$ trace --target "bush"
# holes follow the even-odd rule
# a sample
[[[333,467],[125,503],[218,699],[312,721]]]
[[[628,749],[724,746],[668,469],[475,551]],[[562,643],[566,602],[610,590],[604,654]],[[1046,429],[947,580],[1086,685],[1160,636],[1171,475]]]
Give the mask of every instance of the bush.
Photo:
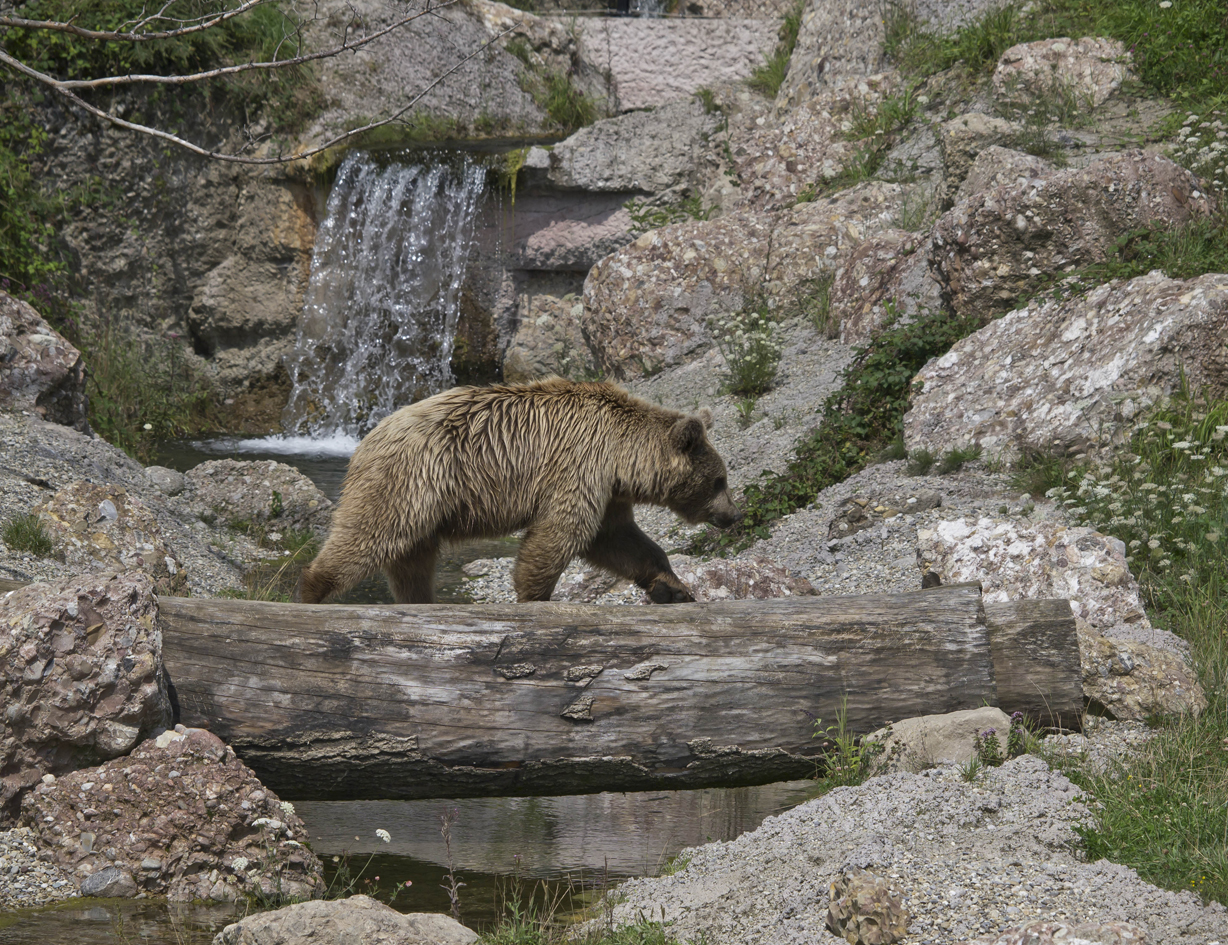
[[[729,393],[754,398],[768,391],[774,382],[783,349],[778,336],[778,327],[767,311],[765,303],[726,317],[714,319],[711,326],[718,347],[725,359],[728,370],[725,390]]]

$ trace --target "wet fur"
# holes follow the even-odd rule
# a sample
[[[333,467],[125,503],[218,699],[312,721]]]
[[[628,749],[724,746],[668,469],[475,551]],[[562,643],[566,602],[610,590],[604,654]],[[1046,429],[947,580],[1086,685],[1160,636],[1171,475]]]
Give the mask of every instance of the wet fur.
[[[666,555],[633,521],[633,504],[645,503],[668,506],[689,521],[729,525],[741,518],[727,491],[725,465],[706,438],[704,419],[657,407],[605,383],[580,384],[555,378],[524,385],[456,388],[387,416],[362,442],[350,463],[328,539],[316,560],[303,573],[297,598],[311,604],[345,591],[376,571],[385,572],[397,603],[433,602],[435,565],[441,541],[502,536],[525,529],[512,577],[520,600],[548,600],[563,569],[576,556],[638,583],[657,603],[694,600],[671,570]]]

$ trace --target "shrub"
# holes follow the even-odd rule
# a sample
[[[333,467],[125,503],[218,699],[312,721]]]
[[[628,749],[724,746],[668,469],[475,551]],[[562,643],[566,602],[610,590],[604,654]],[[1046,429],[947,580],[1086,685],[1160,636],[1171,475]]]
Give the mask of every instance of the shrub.
[[[757,397],[770,389],[775,379],[783,349],[778,334],[778,326],[769,314],[765,303],[759,303],[738,313],[713,319],[711,326],[718,347],[725,359],[727,368],[726,392],[752,398]]]

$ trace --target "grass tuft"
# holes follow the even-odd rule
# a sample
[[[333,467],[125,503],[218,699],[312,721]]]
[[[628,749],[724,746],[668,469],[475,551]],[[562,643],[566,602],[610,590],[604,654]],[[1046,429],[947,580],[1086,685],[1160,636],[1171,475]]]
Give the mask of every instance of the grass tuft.
[[[778,35],[778,43],[772,54],[765,59],[764,63],[753,71],[748,83],[750,87],[770,98],[775,98],[787,75],[791,57],[799,35],[802,17],[805,7],[805,0],[800,0],[786,14]]]
[[[25,513],[15,516],[6,522],[0,535],[8,548],[13,551],[28,552],[38,557],[49,557],[53,549],[53,544],[43,527],[37,515],[33,513]]]
[[[954,448],[944,453],[938,465],[938,474],[945,475],[959,470],[967,463],[980,459],[982,454],[982,448],[977,446],[962,448]]]
[[[912,476],[927,476],[936,462],[936,458],[930,450],[924,448],[920,448],[909,452],[908,457],[907,473]]]

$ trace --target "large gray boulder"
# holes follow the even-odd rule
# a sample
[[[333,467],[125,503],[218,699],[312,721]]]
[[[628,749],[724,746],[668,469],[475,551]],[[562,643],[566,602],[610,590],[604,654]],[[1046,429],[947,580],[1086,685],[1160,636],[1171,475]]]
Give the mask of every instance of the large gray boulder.
[[[1122,42],[1111,38],[1086,36],[1078,39],[1054,38],[1018,44],[1007,49],[999,58],[992,80],[995,97],[1002,105],[1018,108],[1040,107],[1057,97],[1064,97],[1081,110],[1090,110],[1104,103],[1130,75],[1131,55]]]
[[[214,945],[389,945],[472,945],[478,938],[476,933],[447,916],[431,913],[402,914],[382,903],[363,895],[355,895],[343,900],[321,901],[294,904],[275,911],[249,916],[227,927],[214,938]]]
[[[328,524],[332,503],[310,479],[293,467],[272,460],[258,461],[211,460],[192,468],[184,474],[183,501],[198,518],[211,524],[218,522],[236,527],[265,526],[271,529],[324,529]]]
[[[157,627],[157,604],[149,576],[133,572],[89,574],[45,584],[30,584],[0,598],[0,703],[5,717],[0,743],[0,814],[14,815],[19,797],[42,779],[100,763],[130,751],[142,738],[170,723],[171,711],[161,653],[161,634]]]
[[[325,891],[320,860],[307,848],[308,832],[289,804],[281,803],[218,737],[205,730],[177,726],[141,743],[130,755],[56,778],[47,778],[22,800],[21,821],[33,831],[42,857],[75,874],[84,894],[104,896],[164,895],[177,901],[204,900],[228,901],[255,894],[275,900],[317,896]]]
[[[672,225],[647,233],[593,267],[585,281],[582,329],[598,366],[617,378],[637,378],[689,360],[713,346],[710,322],[716,317],[739,311],[755,295],[762,292],[772,305],[789,304],[807,283],[834,268],[868,237],[891,225],[901,208],[902,185],[872,181],[833,196],[777,213],[739,212],[711,220]]]
[[[48,421],[66,425],[87,433],[85,367],[79,351],[50,326],[31,306],[0,290],[0,409],[29,411]]]
[[[1189,383],[1216,398],[1228,395],[1228,354],[1222,342],[1228,332],[1228,275],[1205,275],[1193,280],[1172,280],[1157,271],[1126,282],[1111,282],[1073,300],[1036,303],[1008,314],[956,344],[948,353],[926,365],[915,379],[923,384],[904,420],[904,437],[909,449],[926,448],[938,454],[954,447],[978,445],[991,454],[1016,455],[1024,446],[1075,452],[1122,441],[1140,409],[1179,390],[1183,373]]]
[[[1019,297],[1039,290],[1056,274],[1104,259],[1115,240],[1129,230],[1147,225],[1176,226],[1209,213],[1215,204],[1202,193],[1195,175],[1167,159],[1138,149],[1108,155],[1084,167],[1062,170],[1024,182],[971,193],[940,218],[934,229],[930,263],[943,288],[943,294],[954,311],[986,320],[1011,308]]]
[[[842,344],[859,345],[871,340],[893,316],[899,323],[911,322],[921,314],[942,310],[942,301],[937,283],[930,275],[924,237],[919,234],[892,228],[872,237],[853,250],[836,273],[830,292],[830,317],[839,327],[839,338]]]

